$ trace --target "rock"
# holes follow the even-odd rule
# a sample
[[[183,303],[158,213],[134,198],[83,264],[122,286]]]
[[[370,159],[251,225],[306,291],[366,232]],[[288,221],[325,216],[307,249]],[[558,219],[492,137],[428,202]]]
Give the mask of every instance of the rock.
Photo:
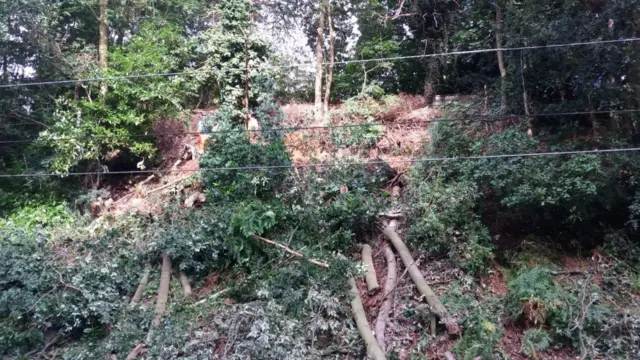
[[[148,201],[148,200],[140,198],[136,198],[126,203],[121,205],[116,211],[116,215],[127,213],[135,213],[141,215],[148,215],[158,214],[162,212],[162,208],[159,206]]]
[[[110,198],[104,201],[104,209],[107,210],[113,205],[114,201]]]
[[[190,208],[194,206],[196,204],[201,204],[205,202],[206,201],[206,197],[203,193],[199,192],[195,191],[197,192],[192,193],[185,201],[184,203],[185,207]]]

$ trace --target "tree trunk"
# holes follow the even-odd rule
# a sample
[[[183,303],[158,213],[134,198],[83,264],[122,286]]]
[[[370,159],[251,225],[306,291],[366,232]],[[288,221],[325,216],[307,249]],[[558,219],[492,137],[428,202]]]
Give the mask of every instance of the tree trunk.
[[[387,278],[384,289],[385,298],[381,306],[376,320],[375,331],[375,336],[379,345],[383,352],[386,352],[385,335],[385,330],[394,297],[390,293],[395,289],[397,278],[396,260],[393,251],[389,245],[385,245],[384,249],[385,253],[385,257],[387,264]]]
[[[315,116],[315,121],[319,123],[323,118],[322,90],[323,62],[324,29],[324,0],[320,7],[316,32],[316,50],[315,48],[316,66],[315,91],[315,100],[314,104]]]
[[[367,273],[365,278],[369,294],[375,293],[379,289],[379,285],[377,280],[376,273],[373,262],[372,257],[372,251],[370,246],[366,244],[362,246],[362,258],[363,262],[367,265]]]
[[[162,270],[161,277],[156,304],[155,312],[155,316],[152,323],[152,327],[157,327],[159,326],[166,309],[170,285],[172,264],[169,254],[164,253],[162,256]]]
[[[249,81],[250,83],[249,74],[249,50],[248,43],[249,41],[248,36],[245,32],[244,54],[245,62],[245,80],[244,99],[243,103],[245,112],[245,130],[249,128],[250,115],[249,110]]]
[[[352,312],[353,312],[358,330],[365,343],[368,356],[375,360],[386,360],[386,357],[384,353],[380,348],[368,323],[365,311],[355,282],[353,279],[349,279],[349,283],[351,288],[349,292],[352,298],[351,302]]]
[[[4,42],[4,47],[2,57],[2,80],[3,84],[8,84],[9,82],[9,76],[8,69],[9,57],[8,55],[10,50],[9,49],[9,41]],[[6,20],[6,25],[9,32],[10,35],[11,33],[11,24],[10,17],[8,14]]]
[[[2,56],[2,82],[3,84],[7,84],[9,83],[8,64],[8,54],[7,56],[8,51],[4,51],[4,53]]]
[[[109,36],[108,19],[108,0],[99,0],[99,43],[98,53],[99,59],[99,68],[104,71],[108,69],[108,40]],[[107,92],[108,86],[106,82],[102,82],[100,92],[103,99]]]
[[[363,78],[362,91],[363,95],[366,89],[367,83],[367,79],[368,71],[367,71],[365,63],[362,64],[362,65],[364,76],[363,74]]]
[[[185,273],[181,271],[179,274],[179,279],[183,288],[183,293],[185,297],[190,297],[192,294],[192,289],[188,279]]]
[[[410,277],[413,281],[431,309],[432,313],[439,317],[441,321],[446,327],[449,334],[458,334],[460,329],[455,319],[450,316],[445,308],[440,301],[438,297],[429,286],[422,275],[420,271],[415,264],[415,262],[409,250],[395,231],[395,227],[388,226],[382,231],[390,240],[400,256],[408,272]]]
[[[329,65],[327,70],[326,79],[325,89],[324,108],[324,115],[328,117],[329,107],[330,93],[331,89],[333,72],[334,68],[335,54],[335,36],[333,24],[330,4],[327,4],[326,12],[327,14],[327,21],[329,29],[330,38],[329,49]]]
[[[506,112],[507,105],[506,82],[506,68],[505,66],[502,48],[503,44],[502,37],[502,26],[501,11],[499,6],[496,7],[495,29],[496,43],[498,64],[500,72],[501,80],[501,105],[500,109],[503,114]]]
[[[521,76],[523,91],[523,104],[525,113],[528,117],[530,113],[528,101],[528,97],[524,75],[525,65],[523,53],[521,53]],[[533,137],[532,122],[531,118],[527,118],[527,127],[528,125],[527,134],[530,139]]]
[[[149,279],[150,271],[151,270],[149,265],[145,266],[144,272],[139,284],[133,297],[130,303],[131,308],[141,301],[143,295],[147,284]]]

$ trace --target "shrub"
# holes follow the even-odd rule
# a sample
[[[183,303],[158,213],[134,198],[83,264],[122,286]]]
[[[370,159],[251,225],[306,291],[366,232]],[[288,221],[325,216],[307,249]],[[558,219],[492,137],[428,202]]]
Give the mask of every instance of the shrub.
[[[521,319],[528,323],[535,325],[542,325],[548,322],[550,316],[557,315],[558,311],[564,306],[564,295],[563,290],[556,285],[549,271],[543,268],[537,267],[523,270],[512,280],[508,283],[509,292],[505,300],[505,308],[515,321]]]
[[[411,224],[408,230],[407,241],[413,244],[430,251],[441,252],[445,251],[460,264],[473,272],[477,272],[482,270],[486,261],[492,257],[492,250],[489,233],[475,212],[476,202],[479,196],[477,189],[471,182],[450,182],[444,183],[441,178],[436,175],[432,178],[424,178],[420,176],[427,171],[419,169],[411,174],[409,190],[405,196],[405,202],[409,204]],[[430,171],[438,172],[439,168],[434,168]]]
[[[50,243],[37,232],[28,232],[18,229],[4,227],[0,233],[0,316],[4,319],[0,333],[0,351],[4,354],[23,352],[42,341],[44,333],[48,331],[65,335],[81,332],[88,328],[111,324],[124,306],[123,297],[132,291],[141,270],[137,253],[132,250],[122,229],[106,231],[93,236],[80,232],[70,233],[60,240],[64,247]]]
[[[521,351],[522,353],[528,356],[532,356],[537,357],[536,353],[546,350],[553,342],[552,336],[547,332],[543,330],[539,329],[531,329],[526,331],[525,332],[522,340]]]
[[[247,133],[243,129],[241,123],[233,118],[232,109],[226,107],[219,110],[216,114],[215,122],[219,125],[220,133],[214,133],[209,142],[208,148],[200,163],[201,168],[232,168],[257,166],[257,169],[248,171],[228,170],[207,171],[203,175],[203,179],[212,200],[221,200],[240,199],[250,197],[262,199],[274,196],[276,188],[283,182],[288,173],[289,160],[284,142],[278,138],[268,138],[252,143]],[[276,168],[263,168],[271,166]]]
[[[451,313],[459,318],[459,323],[462,328],[462,332],[461,337],[453,351],[460,355],[463,359],[468,360],[473,359],[479,356],[483,358],[495,358],[496,346],[500,343],[503,334],[503,330],[500,324],[500,313],[499,302],[495,299],[490,298],[486,299],[482,303],[475,299],[474,295],[468,290],[468,287],[460,284],[452,284],[442,298],[443,303]]]

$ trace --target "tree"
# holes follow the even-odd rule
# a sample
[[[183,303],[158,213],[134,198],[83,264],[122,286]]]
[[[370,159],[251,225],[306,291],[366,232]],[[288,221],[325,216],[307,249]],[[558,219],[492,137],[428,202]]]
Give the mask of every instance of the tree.
[[[228,105],[235,109],[245,108],[245,112],[256,105],[258,101],[265,93],[263,87],[267,86],[271,87],[276,76],[276,70],[272,65],[274,57],[270,56],[271,50],[270,44],[260,34],[252,20],[252,14],[256,11],[249,0],[222,0],[217,5],[213,14],[215,21],[214,25],[202,34],[202,44],[201,55],[205,60],[203,65],[197,70],[196,75],[201,85],[202,92],[213,93],[213,101],[220,105]]]
[[[102,71],[106,71],[108,68],[108,53],[109,31],[109,27],[107,18],[108,14],[108,0],[99,0],[99,43],[98,52],[99,62],[99,66]],[[108,88],[107,82],[102,82],[100,93],[103,99],[106,95]]]
[[[322,0],[321,4],[318,9],[316,23],[316,34],[315,57],[316,64],[315,66],[316,70],[315,77],[315,99],[314,104],[315,118],[316,122],[320,122],[323,118],[322,91],[323,66],[324,58],[323,53],[324,41],[324,37],[325,15],[327,11],[327,0]]]

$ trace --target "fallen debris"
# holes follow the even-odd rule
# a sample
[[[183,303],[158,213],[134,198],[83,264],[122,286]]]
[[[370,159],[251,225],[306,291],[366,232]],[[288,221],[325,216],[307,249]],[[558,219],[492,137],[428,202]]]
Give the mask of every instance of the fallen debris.
[[[194,206],[196,204],[203,204],[206,200],[206,196],[202,193],[197,191],[193,193],[185,200],[184,205],[185,207],[190,208]]]
[[[379,311],[375,327],[375,336],[378,344],[384,353],[386,352],[385,335],[385,331],[386,325],[389,320],[389,315],[394,297],[386,296],[385,297]],[[389,245],[384,246],[385,257],[387,264],[387,278],[384,289],[384,293],[388,295],[396,287],[397,274],[395,254]]]
[[[350,291],[352,312],[353,312],[358,330],[365,343],[368,356],[375,360],[386,360],[386,356],[379,346],[370,327],[369,326],[364,308],[354,279],[349,279],[349,283],[351,288]]]
[[[180,271],[179,275],[179,279],[182,286],[183,287],[183,291],[184,297],[191,297],[192,293],[192,289],[188,279],[185,273],[181,271]]]
[[[408,271],[410,277],[413,281],[431,309],[432,313],[439,317],[441,321],[445,326],[450,335],[458,334],[460,330],[459,326],[454,318],[449,315],[446,309],[442,304],[437,296],[426,282],[419,269],[415,266],[415,262],[410,252],[395,230],[395,225],[391,224],[383,230],[384,235],[388,237],[396,249]]]
[[[329,268],[329,266],[326,262],[322,262],[317,260],[312,259],[308,259],[298,252],[295,251],[283,245],[271,240],[261,237],[257,235],[252,235],[253,238],[257,239],[276,246],[281,248],[287,252],[297,257],[303,258],[309,262],[321,267]]]
[[[149,279],[150,271],[151,269],[149,265],[146,265],[144,271],[143,275],[138,286],[130,303],[130,307],[134,307],[137,303],[139,303],[141,299]]]
[[[366,264],[367,268],[367,273],[365,278],[369,294],[373,294],[379,290],[379,286],[372,258],[372,251],[369,245],[366,244],[362,246],[362,261]]]

